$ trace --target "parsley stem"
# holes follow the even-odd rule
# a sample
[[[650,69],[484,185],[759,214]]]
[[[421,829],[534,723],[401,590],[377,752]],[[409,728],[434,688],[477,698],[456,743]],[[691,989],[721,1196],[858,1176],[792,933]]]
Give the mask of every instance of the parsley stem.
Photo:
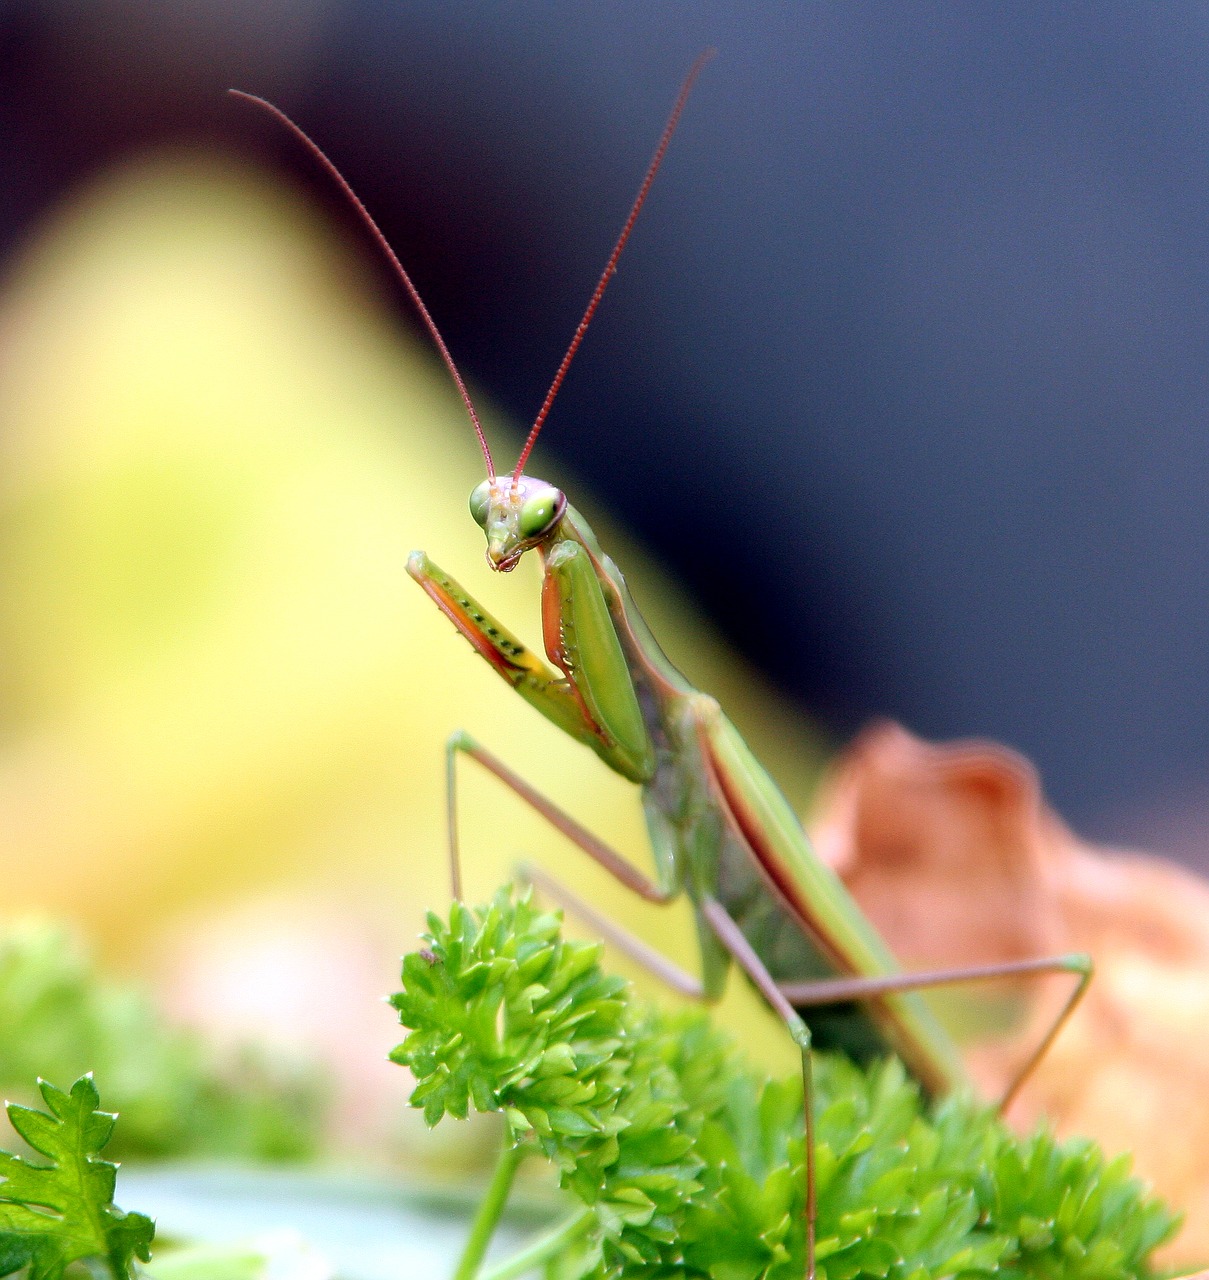
[[[527,1151],[523,1144],[511,1144],[505,1139],[488,1189],[478,1209],[453,1280],[474,1280],[495,1230],[512,1185],[515,1174]]]
[[[586,1207],[564,1222],[525,1246],[504,1262],[483,1275],[480,1280],[515,1280],[540,1266],[575,1242],[590,1226],[594,1218],[594,1212]]]

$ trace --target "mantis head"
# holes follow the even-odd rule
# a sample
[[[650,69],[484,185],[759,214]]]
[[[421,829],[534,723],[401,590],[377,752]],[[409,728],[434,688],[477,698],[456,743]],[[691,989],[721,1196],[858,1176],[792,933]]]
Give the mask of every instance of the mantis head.
[[[463,401],[481,449],[489,478],[476,487],[470,497],[470,511],[487,536],[487,560],[496,571],[509,572],[527,551],[539,546],[554,535],[567,508],[566,496],[554,486],[523,473],[534,444],[571,363],[610,280],[674,132],[694,81],[714,51],[708,50],[698,57],[685,80],[628,216],[526,440],[511,475],[497,476],[488,443],[466,386],[437,327],[412,280],[369,212],[346,180],[317,144],[279,108],[259,97],[231,89],[231,93],[265,110],[286,127],[304,146],[341,189],[391,263],[449,371]]]
[[[525,552],[541,544],[555,532],[566,509],[567,501],[564,493],[551,484],[532,476],[506,475],[483,480],[471,493],[469,503],[471,515],[487,536],[487,560],[494,569],[501,572],[511,572]]]

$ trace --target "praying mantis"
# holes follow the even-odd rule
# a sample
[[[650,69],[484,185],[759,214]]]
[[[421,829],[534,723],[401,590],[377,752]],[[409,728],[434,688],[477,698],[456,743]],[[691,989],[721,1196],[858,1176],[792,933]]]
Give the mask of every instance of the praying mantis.
[[[485,534],[487,562],[495,572],[510,572],[529,551],[537,554],[543,570],[540,610],[546,662],[528,648],[420,550],[410,556],[407,571],[484,660],[534,708],[640,790],[653,861],[654,875],[645,874],[463,730],[451,734],[446,750],[449,851],[453,895],[461,897],[457,811],[458,760],[464,756],[478,763],[623,885],[648,902],[664,905],[687,895],[696,914],[701,973],[688,973],[606,918],[541,869],[524,872],[542,891],[597,929],[601,935],[685,996],[711,1002],[721,997],[730,968],[737,965],[782,1020],[800,1052],[804,1100],[805,1273],[815,1276],[816,1193],[811,1052],[815,1044],[841,1048],[859,1057],[896,1052],[929,1094],[940,1095],[969,1084],[958,1051],[917,993],[924,989],[1026,974],[1064,973],[1074,978],[1070,995],[999,1101],[1006,1108],[1081,999],[1093,974],[1090,956],[1071,954],[959,969],[904,973],[836,875],[816,857],[794,812],[714,698],[694,688],[666,657],[636,607],[621,572],[560,488],[524,473],[533,447],[634,227],[708,52],[695,62],[680,91],[625,223],[510,475],[498,475],[477,412],[437,326],[403,266],[359,198],[317,145],[277,108],[260,98],[232,91],[270,112],[298,138],[350,199],[393,266],[455,382],[479,442],[488,475],[470,494],[470,515]]]

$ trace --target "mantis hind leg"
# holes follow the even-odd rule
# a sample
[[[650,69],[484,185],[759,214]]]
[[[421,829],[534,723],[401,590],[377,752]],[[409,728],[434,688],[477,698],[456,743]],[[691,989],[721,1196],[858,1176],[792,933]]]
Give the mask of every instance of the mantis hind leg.
[[[1067,974],[1077,978],[1074,987],[1036,1046],[1014,1073],[996,1106],[1001,1113],[1007,1110],[1025,1082],[1036,1068],[1084,996],[1093,975],[1092,957],[1082,953],[951,969],[861,977],[828,979],[814,982],[780,984],[780,992],[796,1009],[870,998],[896,992],[911,992],[1031,974]]]

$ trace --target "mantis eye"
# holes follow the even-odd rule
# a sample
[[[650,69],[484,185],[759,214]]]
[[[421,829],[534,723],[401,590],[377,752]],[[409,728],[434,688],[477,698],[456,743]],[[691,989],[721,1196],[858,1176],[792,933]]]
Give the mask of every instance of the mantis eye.
[[[560,512],[559,494],[552,490],[532,497],[524,503],[519,516],[518,527],[520,535],[525,540],[536,537],[545,531],[554,521]]]
[[[488,515],[491,487],[490,481],[483,481],[478,484],[472,492],[469,499],[469,507],[472,517],[479,526],[485,528]]]

